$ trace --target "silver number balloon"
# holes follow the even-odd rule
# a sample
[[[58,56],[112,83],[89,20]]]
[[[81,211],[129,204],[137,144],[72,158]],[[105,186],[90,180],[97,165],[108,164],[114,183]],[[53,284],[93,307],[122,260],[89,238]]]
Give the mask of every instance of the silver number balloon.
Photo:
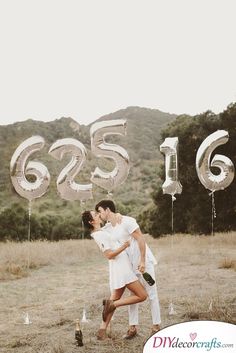
[[[160,145],[160,150],[165,156],[165,181],[162,186],[163,192],[164,194],[168,194],[172,195],[179,194],[182,192],[182,186],[178,179],[178,158],[177,151],[178,141],[178,137],[173,137],[169,138],[165,138],[164,142]]]
[[[104,172],[98,166],[92,174],[91,181],[97,185],[105,189],[110,192],[125,181],[128,175],[129,171],[129,157],[125,149],[118,145],[105,142],[104,139],[107,135],[114,135],[112,134],[125,135],[126,133],[126,120],[120,119],[116,120],[104,121],[98,122],[93,124],[90,130],[91,142],[91,150],[94,155],[98,157],[103,157],[108,158],[114,160],[116,165],[114,169],[110,172]]]
[[[38,198],[45,194],[48,188],[50,181],[50,175],[46,166],[39,162],[33,161],[29,162],[26,167],[26,162],[30,155],[35,152],[40,150],[44,147],[45,141],[41,136],[33,136],[20,144],[15,151],[11,159],[10,166],[10,174],[13,186],[18,194],[26,199],[31,200]],[[34,182],[30,182],[26,179],[26,175],[34,175],[36,179]]]
[[[75,139],[71,138],[65,138],[57,141],[50,147],[49,154],[60,161],[66,153],[71,154],[72,158],[68,164],[61,172],[58,177],[57,182],[57,188],[60,195],[63,199],[71,201],[78,200],[84,201],[82,200],[92,199],[92,184],[79,184],[74,181],[74,179],[81,169],[86,159],[87,152],[85,147],[82,143]]]
[[[229,136],[227,131],[223,130],[218,130],[207,137],[202,143],[199,148],[197,152],[196,159],[196,168],[199,179],[205,187],[213,192],[215,191],[222,190],[229,186],[232,182],[234,178],[234,166],[232,162],[227,156],[221,155],[216,154],[210,164],[211,155],[215,148],[223,144],[227,143]],[[220,173],[216,175],[211,172],[210,167],[219,167]]]

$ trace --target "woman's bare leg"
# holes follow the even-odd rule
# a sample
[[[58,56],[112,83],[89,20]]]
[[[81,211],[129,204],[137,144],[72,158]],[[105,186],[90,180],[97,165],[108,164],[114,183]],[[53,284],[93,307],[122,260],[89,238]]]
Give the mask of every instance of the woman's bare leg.
[[[126,285],[126,287],[134,294],[127,297],[116,300],[114,302],[115,307],[123,306],[133,304],[144,301],[147,297],[147,293],[145,289],[141,283],[137,280],[138,281],[135,281]]]
[[[147,296],[146,290],[145,289],[141,283],[138,280],[133,282],[126,285],[127,286],[125,287],[114,290],[110,298],[110,299],[114,301],[115,308],[116,307],[123,306],[137,303],[146,300]],[[114,312],[114,311],[110,313],[109,313],[105,322],[102,322],[100,329],[106,329],[108,326]],[[121,298],[123,294],[126,287],[131,291],[134,294],[124,298]]]
[[[110,297],[111,300],[116,301],[120,299],[124,292],[125,288],[124,286],[123,288],[115,289],[112,293]],[[109,313],[105,323],[103,320],[100,326],[100,329],[107,329],[107,328],[114,313],[115,312],[110,312],[112,313]]]

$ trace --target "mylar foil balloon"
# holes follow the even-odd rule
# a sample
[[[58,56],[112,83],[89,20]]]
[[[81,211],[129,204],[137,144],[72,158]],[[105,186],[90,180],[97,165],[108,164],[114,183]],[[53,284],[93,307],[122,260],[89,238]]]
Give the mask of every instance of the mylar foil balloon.
[[[164,194],[168,194],[172,195],[179,194],[182,192],[182,186],[179,181],[178,178],[178,162],[177,155],[178,137],[173,137],[169,138],[165,138],[165,140],[160,146],[160,150],[165,156],[165,181],[162,186],[163,192]]]
[[[232,162],[228,157],[221,155],[216,154],[210,163],[210,161],[212,152],[216,149],[215,148],[223,144],[227,143],[229,136],[227,131],[223,130],[218,130],[207,137],[202,143],[199,148],[197,152],[196,159],[196,168],[199,179],[205,187],[213,192],[224,189],[230,185],[234,178],[234,166]],[[219,167],[220,173],[216,175],[211,172],[210,167]]]
[[[117,120],[103,121],[93,124],[90,130],[91,142],[91,150],[94,155],[98,157],[109,158],[115,161],[115,168],[110,172],[104,172],[98,166],[92,174],[91,181],[97,185],[105,189],[109,192],[114,189],[125,181],[128,175],[129,171],[129,157],[125,149],[118,145],[105,142],[104,140],[107,135],[112,135],[116,134],[121,135],[126,135],[126,120],[120,119]]]
[[[65,154],[72,154],[72,159],[68,164],[61,172],[58,177],[57,182],[57,188],[60,195],[63,199],[71,201],[78,200],[84,201],[82,200],[92,199],[92,184],[79,184],[74,181],[74,179],[81,169],[86,159],[87,152],[85,147],[82,143],[75,139],[71,138],[65,138],[57,141],[50,147],[49,154],[52,155],[55,159],[61,160]]]
[[[30,161],[26,167],[27,160],[31,154],[42,149],[45,143],[44,139],[39,136],[34,136],[29,138],[20,144],[15,151],[11,159],[10,166],[10,174],[13,186],[18,194],[26,199],[31,200],[38,198],[45,194],[48,188],[50,181],[50,176],[47,167],[42,164],[43,163]],[[34,175],[36,179],[34,182],[31,182],[26,179],[26,175]]]

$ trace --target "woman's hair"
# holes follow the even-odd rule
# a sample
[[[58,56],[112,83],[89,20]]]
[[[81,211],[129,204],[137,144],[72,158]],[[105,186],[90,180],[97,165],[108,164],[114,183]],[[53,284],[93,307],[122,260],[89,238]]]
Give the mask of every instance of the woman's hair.
[[[93,221],[93,217],[91,213],[91,211],[84,211],[82,215],[82,220],[83,224],[86,229],[93,230],[94,227],[93,226],[90,222]]]

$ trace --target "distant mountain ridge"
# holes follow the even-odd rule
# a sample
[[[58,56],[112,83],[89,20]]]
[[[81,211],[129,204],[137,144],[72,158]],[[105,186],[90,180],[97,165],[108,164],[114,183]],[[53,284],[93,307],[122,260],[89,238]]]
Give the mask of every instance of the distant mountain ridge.
[[[65,202],[57,197],[55,184],[56,178],[60,170],[66,165],[66,161],[57,161],[47,154],[51,144],[57,140],[63,138],[72,137],[77,139],[84,144],[88,151],[88,159],[84,168],[78,177],[78,182],[89,182],[90,176],[96,165],[102,166],[107,165],[106,161],[94,159],[90,152],[90,139],[89,130],[92,124],[98,121],[117,119],[127,119],[127,136],[117,136],[111,137],[112,142],[118,143],[126,149],[130,157],[131,165],[130,174],[125,183],[114,192],[114,198],[123,205],[130,205],[137,210],[149,203],[151,198],[148,193],[151,189],[151,184],[156,181],[157,170],[160,159],[159,147],[160,143],[160,132],[164,128],[178,116],[174,114],[164,113],[156,109],[143,108],[137,107],[129,107],[103,116],[87,126],[80,124],[72,118],[62,118],[49,122],[36,121],[31,119],[4,126],[0,124],[0,153],[1,157],[0,184],[0,207],[5,207],[14,201],[23,201],[14,191],[12,187],[9,175],[9,166],[12,155],[21,142],[34,135],[39,135],[44,137],[46,143],[43,150],[32,155],[30,159],[40,160],[48,167],[51,177],[50,191],[44,196],[37,201],[36,209],[41,207],[42,212],[63,212],[63,207],[65,207]],[[106,194],[106,190],[99,189],[97,192],[103,198]],[[72,213],[76,210],[76,206],[70,206]],[[44,203],[49,204],[48,208],[43,207]]]

